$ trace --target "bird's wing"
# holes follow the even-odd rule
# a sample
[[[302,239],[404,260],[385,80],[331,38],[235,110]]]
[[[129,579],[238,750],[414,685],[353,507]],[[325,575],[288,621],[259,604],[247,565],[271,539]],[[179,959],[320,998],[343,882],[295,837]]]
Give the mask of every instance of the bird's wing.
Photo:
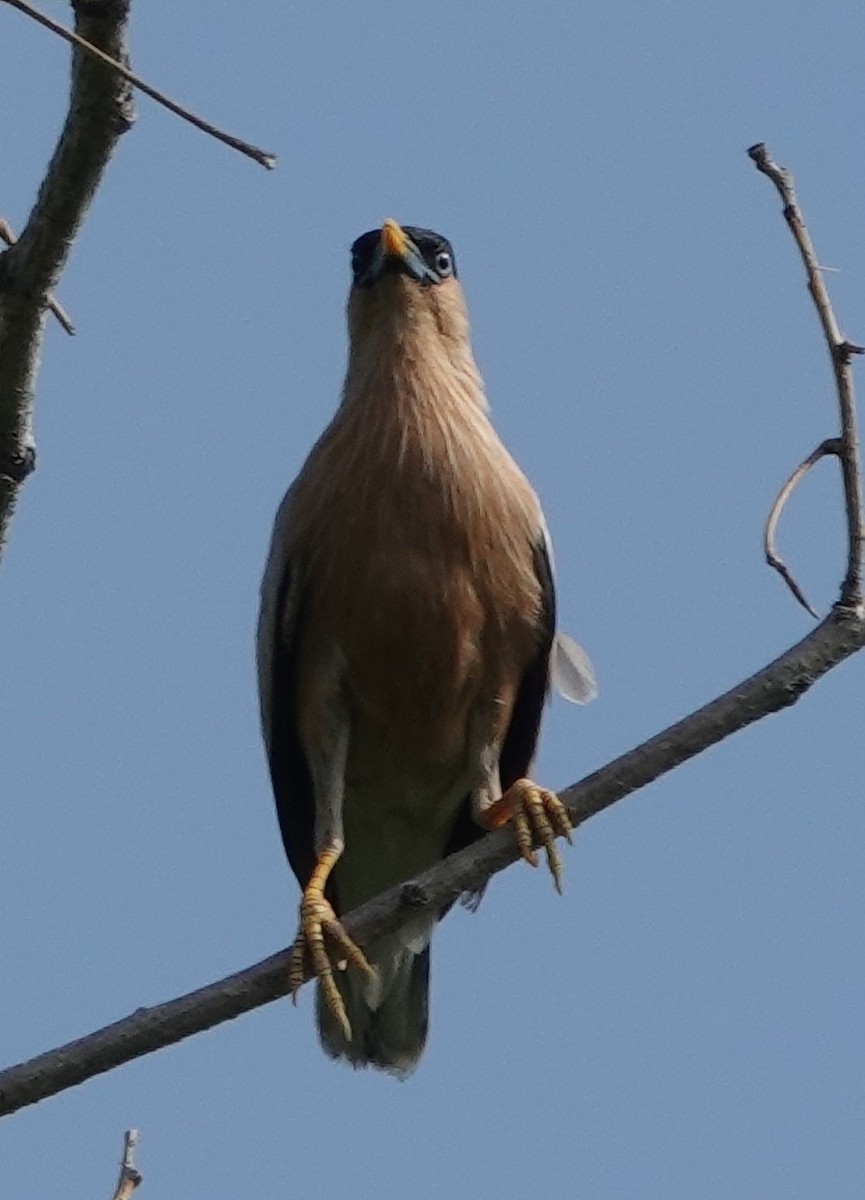
[[[516,780],[528,775],[535,753],[543,709],[550,687],[552,653],[555,642],[556,607],[555,587],[548,535],[544,526],[542,537],[533,549],[534,566],[541,588],[542,602],[539,640],[535,656],[529,664],[518,687],[511,719],[502,748],[499,763],[501,786],[504,793]]]
[[[550,659],[551,686],[565,698],[579,704],[589,703],[597,694],[597,686],[591,661],[583,647],[563,631],[556,631]],[[555,564],[551,538],[546,523],[542,518],[543,551],[546,557],[546,564],[551,589],[555,589]]]
[[[581,646],[566,634],[556,631],[556,606],[554,568],[551,541],[546,525],[542,522],[539,539],[533,550],[535,567],[542,591],[541,634],[535,656],[529,664],[518,687],[511,719],[500,754],[499,765],[501,787],[504,792],[517,780],[528,774],[535,754],[543,707],[552,685],[567,698],[582,704],[591,700],[597,691],[590,660]],[[467,797],[460,810],[447,851],[449,855],[484,836],[485,830],[473,819],[471,798]],[[474,904],[480,894],[469,899]]]
[[[261,600],[256,645],[261,719],[282,838],[290,865],[304,887],[315,865],[314,837],[315,801],[310,770],[300,742],[296,718],[295,681],[296,660],[302,622],[302,606],[296,579],[293,575],[289,547],[291,495],[289,491],[277,512],[269,553],[261,588]]]
[[[533,550],[535,570],[541,586],[542,599],[540,635],[535,655],[528,665],[518,686],[512,714],[499,757],[499,772],[502,791],[506,791],[514,782],[528,774],[535,754],[543,708],[550,686],[551,664],[556,642],[555,626],[556,612],[555,589],[548,537],[545,526]],[[485,831],[473,817],[471,796],[467,796],[461,807],[447,851],[449,855],[484,836]]]

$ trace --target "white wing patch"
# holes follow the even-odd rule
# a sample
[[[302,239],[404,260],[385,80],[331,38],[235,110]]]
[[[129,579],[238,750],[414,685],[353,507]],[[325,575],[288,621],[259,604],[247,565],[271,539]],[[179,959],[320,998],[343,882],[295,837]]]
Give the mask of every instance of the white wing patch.
[[[550,675],[552,687],[565,698],[575,703],[586,704],[596,697],[598,690],[591,661],[586,652],[572,637],[557,629],[550,656]],[[555,578],[555,567],[553,549],[548,527],[542,516],[541,529],[551,574]]]
[[[562,696],[571,701],[580,704],[589,703],[597,694],[597,687],[591,662],[584,649],[567,634],[557,630],[554,641],[551,656],[551,677],[552,685]]]

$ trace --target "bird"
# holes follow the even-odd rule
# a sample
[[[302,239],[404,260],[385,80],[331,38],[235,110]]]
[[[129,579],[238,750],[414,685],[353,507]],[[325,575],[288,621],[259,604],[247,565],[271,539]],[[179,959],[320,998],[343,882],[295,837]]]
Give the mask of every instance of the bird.
[[[473,357],[466,304],[451,243],[437,232],[388,219],[353,242],[348,303],[348,360],[340,404],[277,510],[261,591],[257,641],[258,682],[263,735],[284,849],[302,890],[299,929],[291,953],[289,991],[296,992],[309,964],[318,981],[316,1007],[320,1041],[328,1056],[404,1078],[414,1070],[427,1038],[431,933],[442,913],[423,913],[408,927],[363,950],[348,934],[339,918],[376,895],[418,874],[500,824],[511,823],[523,858],[535,865],[534,844],[542,845],[557,890],[562,882],[556,836],[570,837],[571,823],[559,797],[528,778],[551,679],[568,698],[585,703],[596,691],[590,662],[581,647],[556,628],[552,551],[538,497],[491,425],[483,382]]]

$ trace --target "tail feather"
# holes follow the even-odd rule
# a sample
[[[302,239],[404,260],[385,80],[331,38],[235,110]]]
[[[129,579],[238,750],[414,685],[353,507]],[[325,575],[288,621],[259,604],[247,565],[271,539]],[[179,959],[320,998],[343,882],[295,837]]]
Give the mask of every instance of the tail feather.
[[[317,993],[316,1008],[319,1033],[324,1050],[333,1058],[345,1058],[356,1068],[373,1066],[403,1078],[413,1071],[423,1050],[428,1030],[428,1009],[430,949],[428,944],[416,950],[402,944],[395,948],[392,943],[382,947],[373,961],[379,976],[377,983],[373,985],[352,967],[335,975],[352,1030],[352,1038],[347,1042],[340,1026],[323,1001],[320,988]]]

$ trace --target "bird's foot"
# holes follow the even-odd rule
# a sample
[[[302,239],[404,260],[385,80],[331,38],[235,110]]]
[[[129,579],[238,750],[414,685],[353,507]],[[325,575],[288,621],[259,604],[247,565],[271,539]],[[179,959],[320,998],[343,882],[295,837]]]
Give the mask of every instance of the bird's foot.
[[[499,800],[493,803],[480,814],[481,821],[488,828],[495,828],[511,822],[521,855],[531,866],[537,866],[534,845],[543,846],[556,889],[561,894],[562,863],[554,842],[557,836],[564,836],[571,843],[572,825],[566,807],[555,793],[526,778],[516,781]]]
[[[342,998],[334,978],[334,970],[346,969],[350,964],[375,979],[376,973],[361,950],[346,931],[320,887],[309,885],[304,892],[300,907],[300,928],[291,949],[289,980],[289,992],[295,1000],[297,989],[304,983],[308,955],[314,977],[318,980],[325,1002],[342,1029],[347,1042],[351,1040],[351,1028]],[[325,935],[335,946],[338,957],[334,959],[325,944]]]

